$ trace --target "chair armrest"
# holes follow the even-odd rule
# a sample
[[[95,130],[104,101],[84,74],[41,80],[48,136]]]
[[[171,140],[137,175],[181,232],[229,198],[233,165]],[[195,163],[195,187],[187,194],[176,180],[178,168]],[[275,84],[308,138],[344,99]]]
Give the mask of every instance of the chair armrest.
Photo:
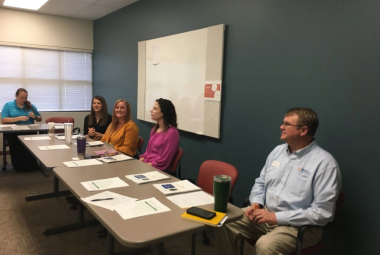
[[[250,203],[249,198],[246,198],[243,203],[243,207],[246,207],[250,205]]]
[[[243,203],[243,207],[246,207],[251,205],[249,198],[249,197],[245,199]],[[264,206],[260,204],[260,209],[264,208]]]

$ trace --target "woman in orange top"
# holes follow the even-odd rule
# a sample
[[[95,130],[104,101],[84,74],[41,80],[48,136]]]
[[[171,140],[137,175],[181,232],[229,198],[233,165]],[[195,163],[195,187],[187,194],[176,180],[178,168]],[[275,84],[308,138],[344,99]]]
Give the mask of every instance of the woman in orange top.
[[[136,154],[137,149],[138,135],[139,130],[136,124],[131,119],[131,107],[128,101],[118,99],[115,104],[112,117],[112,123],[108,127],[106,131],[101,140],[103,142],[107,142],[114,146],[114,150],[119,151],[132,157]]]

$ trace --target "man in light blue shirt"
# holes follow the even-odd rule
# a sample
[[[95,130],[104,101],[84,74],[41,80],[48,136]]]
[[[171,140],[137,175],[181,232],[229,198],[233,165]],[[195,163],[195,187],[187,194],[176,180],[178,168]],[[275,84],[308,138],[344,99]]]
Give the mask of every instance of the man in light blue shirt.
[[[297,227],[303,225],[313,225],[317,226],[307,230],[304,235],[303,248],[311,246],[320,241],[322,234],[322,226],[333,220],[335,209],[335,204],[341,188],[341,179],[339,167],[333,156],[318,146],[314,138],[319,122],[316,114],[311,108],[292,108],[286,112],[285,117],[281,126],[281,139],[287,143],[279,145],[269,155],[264,166],[251,191],[250,198],[251,206],[243,209],[245,214],[242,220],[228,224],[216,232],[216,246],[218,254],[236,254],[238,248],[237,244],[239,236],[250,239],[258,239],[255,248],[256,255],[289,254],[295,251],[296,243]]]

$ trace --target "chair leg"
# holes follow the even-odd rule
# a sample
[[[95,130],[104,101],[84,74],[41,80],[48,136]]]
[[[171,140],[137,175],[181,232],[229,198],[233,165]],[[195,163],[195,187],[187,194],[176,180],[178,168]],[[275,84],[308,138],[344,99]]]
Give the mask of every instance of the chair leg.
[[[204,230],[202,231],[203,243],[206,245],[210,245],[210,243],[211,243],[209,238],[207,236],[206,230]]]

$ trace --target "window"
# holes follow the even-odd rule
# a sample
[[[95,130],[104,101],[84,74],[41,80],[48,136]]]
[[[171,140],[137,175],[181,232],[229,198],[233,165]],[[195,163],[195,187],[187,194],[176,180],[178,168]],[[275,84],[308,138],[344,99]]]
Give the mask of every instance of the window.
[[[35,105],[39,111],[85,111],[91,109],[92,89],[92,53],[76,52],[27,48],[8,46],[0,46],[0,111],[5,103],[15,99],[15,93],[18,88],[25,88],[28,92],[28,100]]]

